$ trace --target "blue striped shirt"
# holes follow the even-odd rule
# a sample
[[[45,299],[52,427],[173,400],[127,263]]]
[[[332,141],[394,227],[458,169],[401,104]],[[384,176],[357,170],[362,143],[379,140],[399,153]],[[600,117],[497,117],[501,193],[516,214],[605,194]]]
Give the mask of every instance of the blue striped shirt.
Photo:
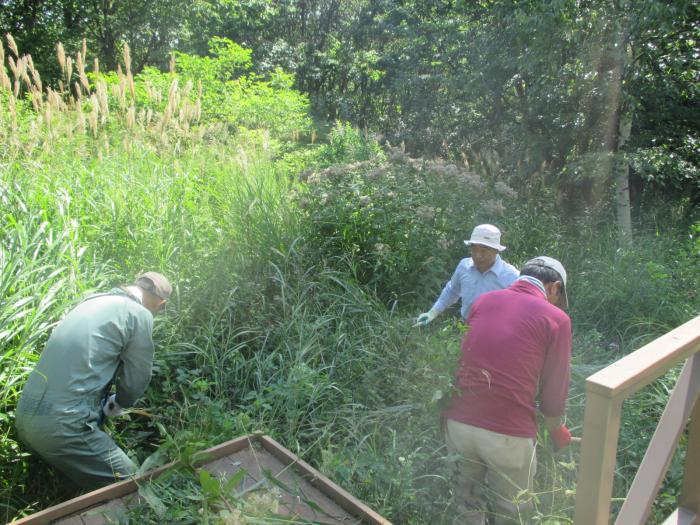
[[[472,304],[478,296],[486,292],[507,288],[518,278],[520,271],[497,255],[493,266],[483,273],[476,268],[471,258],[466,258],[461,260],[451,278],[445,286],[440,296],[432,308],[438,312],[442,312],[461,298],[461,318],[466,319]]]

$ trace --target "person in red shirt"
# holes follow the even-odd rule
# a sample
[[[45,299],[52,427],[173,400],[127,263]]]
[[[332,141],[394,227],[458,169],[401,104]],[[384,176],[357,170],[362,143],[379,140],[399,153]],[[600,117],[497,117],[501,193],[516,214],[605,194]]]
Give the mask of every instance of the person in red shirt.
[[[555,448],[569,445],[572,436],[559,419],[564,415],[569,385],[572,342],[571,319],[562,309],[568,306],[566,290],[566,272],[560,261],[542,255],[529,261],[521,268],[520,276],[509,288],[484,294],[475,301],[468,318],[469,330],[464,336],[461,347],[462,354],[455,376],[455,391],[446,413],[445,437],[448,450],[458,458],[458,486],[459,514],[455,519],[455,524],[485,524],[487,502],[491,501],[494,524],[521,522],[532,505],[527,494],[532,487],[536,466],[537,409],[541,412]]]

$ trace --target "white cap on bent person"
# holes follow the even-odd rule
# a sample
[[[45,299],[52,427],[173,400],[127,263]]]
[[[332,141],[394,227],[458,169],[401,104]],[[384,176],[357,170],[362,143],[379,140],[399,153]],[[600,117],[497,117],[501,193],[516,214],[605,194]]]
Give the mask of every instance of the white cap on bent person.
[[[475,244],[482,245],[496,250],[500,252],[506,249],[506,247],[501,245],[500,242],[501,232],[497,227],[489,224],[483,224],[475,227],[469,240],[465,240],[464,243],[468,246]]]
[[[538,256],[526,262],[524,266],[533,265],[542,266],[550,269],[556,272],[561,278],[563,286],[562,287],[562,294],[565,308],[568,308],[568,299],[566,290],[567,288],[567,273],[561,262],[553,258],[546,256]]]

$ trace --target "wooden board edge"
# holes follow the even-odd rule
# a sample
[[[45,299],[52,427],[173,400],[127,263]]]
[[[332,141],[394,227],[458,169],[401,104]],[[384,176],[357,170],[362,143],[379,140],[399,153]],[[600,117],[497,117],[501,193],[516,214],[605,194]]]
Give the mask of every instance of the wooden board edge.
[[[211,461],[216,460],[228,455],[250,447],[256,439],[256,434],[249,434],[233,439],[212,447],[198,454],[201,457],[195,462],[195,466],[199,466],[207,463]]]
[[[40,511],[29,516],[10,522],[13,525],[47,525],[56,520],[106,501],[122,497],[138,490],[139,484],[156,478],[161,475],[167,470],[175,466],[176,462],[172,462],[145,473],[132,479],[126,480],[109,485]],[[246,448],[256,440],[256,435],[245,435],[212,447],[202,452],[202,457],[195,464],[200,465]]]
[[[311,484],[332,499],[345,510],[357,516],[370,525],[392,525],[390,521],[384,518],[361,501],[350,494],[310,465],[284,447],[272,438],[266,435],[255,435],[256,439],[261,443],[264,448],[284,464],[291,466]]]
[[[623,393],[627,397],[668,372],[676,363],[684,361],[700,350],[700,315],[677,327],[636,350],[620,358],[587,378],[587,386],[600,391],[610,397],[616,397]]]

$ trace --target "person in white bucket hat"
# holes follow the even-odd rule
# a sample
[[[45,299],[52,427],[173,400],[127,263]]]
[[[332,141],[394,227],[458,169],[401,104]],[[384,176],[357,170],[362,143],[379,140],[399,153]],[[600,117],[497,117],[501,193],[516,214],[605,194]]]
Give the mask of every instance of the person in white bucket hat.
[[[418,316],[415,326],[426,325],[435,319],[442,312],[461,298],[461,312],[462,319],[466,320],[474,300],[485,292],[507,288],[517,279],[519,273],[516,268],[502,259],[499,254],[507,248],[500,243],[501,233],[497,227],[490,224],[482,224],[474,227],[470,239],[463,242],[471,249],[471,257],[462,259],[457,266],[451,278],[445,286],[441,294],[430,310]]]

